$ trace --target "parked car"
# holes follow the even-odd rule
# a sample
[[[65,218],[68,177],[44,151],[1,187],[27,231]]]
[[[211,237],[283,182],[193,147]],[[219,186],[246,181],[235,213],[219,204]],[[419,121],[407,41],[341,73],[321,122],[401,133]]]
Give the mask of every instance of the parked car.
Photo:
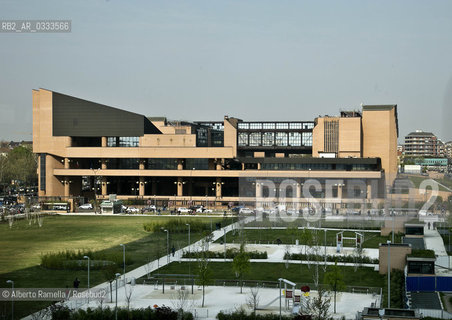
[[[86,210],[91,210],[93,209],[93,205],[91,203],[87,203],[82,205],[81,206],[80,204],[79,209]]]
[[[245,207],[241,208],[240,207],[239,214],[251,214],[255,212],[249,208]]]
[[[143,207],[141,211],[144,213],[145,212],[156,212],[157,210],[156,206],[154,205],[149,205],[145,207]]]
[[[429,216],[433,216],[433,213],[429,211],[425,210],[419,210],[419,214],[420,218],[422,215],[422,217]]]
[[[139,213],[140,211],[138,208],[134,207],[128,207],[126,211],[128,213]]]
[[[189,208],[183,207],[179,207],[177,210],[177,211],[179,214],[182,213],[191,213],[191,210]]]
[[[211,213],[214,211],[211,209],[204,209],[204,213]]]

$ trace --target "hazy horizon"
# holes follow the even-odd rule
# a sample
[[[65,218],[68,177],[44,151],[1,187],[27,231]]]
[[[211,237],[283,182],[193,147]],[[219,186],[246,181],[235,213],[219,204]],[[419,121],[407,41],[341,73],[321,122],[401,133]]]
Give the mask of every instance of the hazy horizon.
[[[32,89],[44,88],[148,116],[163,116],[176,120],[221,120],[227,115],[247,120],[311,120],[320,115],[338,115],[341,109],[359,109],[361,104],[397,104],[401,144],[405,135],[418,129],[432,132],[444,141],[452,141],[452,58],[452,1],[412,1],[408,2],[378,1],[324,1],[320,2],[266,1],[137,1],[132,4],[118,1],[8,1],[0,2],[0,19],[67,19],[72,21],[72,33],[22,34],[0,33],[1,82],[0,89],[0,140],[32,140]]]

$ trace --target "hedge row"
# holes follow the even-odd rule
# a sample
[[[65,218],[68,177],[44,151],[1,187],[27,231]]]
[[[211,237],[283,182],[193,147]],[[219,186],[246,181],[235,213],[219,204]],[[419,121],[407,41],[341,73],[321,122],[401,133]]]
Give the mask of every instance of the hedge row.
[[[285,260],[289,260],[320,261],[324,261],[324,255],[306,254],[297,253],[293,254],[288,254],[286,253],[284,257]],[[327,255],[326,260],[330,262],[336,262],[334,261],[345,263],[357,263],[357,256],[343,256]],[[378,264],[380,260],[376,259],[372,259],[366,256],[361,256],[363,257],[359,257],[359,262],[365,264]]]
[[[289,320],[302,319],[298,316],[281,316],[281,319],[279,315],[280,314],[274,313],[276,314],[257,315],[253,314],[249,314],[245,313],[242,309],[242,311],[238,311],[231,313],[225,313],[221,311],[217,316],[217,320],[281,320]]]
[[[136,320],[192,320],[194,319],[192,314],[187,312],[179,313],[166,306],[153,308],[149,307],[142,309],[132,309],[128,310],[125,308],[118,308],[117,315],[117,320],[127,320],[131,319]],[[51,312],[52,320],[87,320],[110,319],[115,319],[115,309],[105,308],[99,307],[95,309],[88,308],[87,310],[80,309],[72,310],[67,307],[62,307],[56,306]]]
[[[144,230],[148,232],[160,232],[164,229],[169,230],[170,233],[188,233],[188,226],[186,225],[189,221],[190,225],[190,232],[197,232],[210,231],[211,227],[210,223],[202,223],[204,222],[182,219],[172,219],[168,221],[163,223],[149,222],[143,224]]]
[[[94,270],[97,269],[101,269],[111,264],[122,265],[123,263],[123,251],[108,254],[101,252],[96,252],[89,250],[66,250],[63,251],[41,254],[40,258],[41,260],[41,266],[48,269],[69,270],[83,270],[87,268],[88,260],[82,257],[87,256],[90,258],[90,269]],[[126,255],[125,263],[128,265],[133,263],[132,259]]]
[[[220,259],[224,258],[224,251],[222,252],[217,252],[207,251],[202,253],[198,252],[184,252],[183,257],[184,258],[198,258],[202,255],[207,258],[212,259],[216,258]],[[245,252],[248,254],[250,259],[266,259],[268,258],[267,253],[268,252],[250,251]],[[229,259],[233,259],[239,252],[239,250],[234,248],[235,249],[227,249],[226,252],[226,258]]]

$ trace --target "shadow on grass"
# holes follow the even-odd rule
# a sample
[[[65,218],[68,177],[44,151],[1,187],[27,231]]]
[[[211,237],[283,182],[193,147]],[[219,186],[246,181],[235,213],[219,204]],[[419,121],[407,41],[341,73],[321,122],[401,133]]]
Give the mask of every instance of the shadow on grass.
[[[13,280],[16,288],[72,288],[76,276],[80,281],[80,288],[87,288],[87,270],[57,270],[47,269],[40,266],[35,266],[27,268],[21,269],[6,273],[0,274],[0,287],[7,287],[6,280]],[[126,266],[126,272],[130,271],[158,258],[166,255],[167,240],[166,233],[163,232],[159,233],[151,233],[142,238],[132,242],[126,243],[126,256],[131,259],[131,263]],[[52,304],[52,301],[14,301],[15,318],[20,318],[35,312]],[[169,248],[174,245],[176,250],[185,247],[188,243],[188,239],[187,234],[170,234]],[[108,280],[106,273],[102,270],[90,270],[90,283],[91,287],[95,286]],[[0,301],[0,319],[11,317],[11,303],[8,301]],[[97,251],[97,252],[108,254],[115,252],[122,252],[123,248],[119,246]],[[191,240],[192,243],[202,239],[202,233],[191,233]],[[114,272],[123,273],[123,265],[116,265]]]

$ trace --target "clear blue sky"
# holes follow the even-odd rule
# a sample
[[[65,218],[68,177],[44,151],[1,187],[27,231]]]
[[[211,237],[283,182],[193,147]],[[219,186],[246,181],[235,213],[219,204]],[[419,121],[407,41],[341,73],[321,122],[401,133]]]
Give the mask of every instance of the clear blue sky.
[[[0,19],[72,19],[72,32],[64,34],[14,34],[0,33],[0,139],[31,139],[32,125],[31,89],[41,87],[150,116],[166,116],[171,119],[192,120],[222,120],[225,114],[248,120],[310,120],[319,115],[337,115],[340,109],[358,109],[360,104],[398,104],[401,137],[417,129],[432,131],[445,141],[452,140],[452,61],[452,1],[263,1],[226,0],[184,1],[71,1],[1,0],[0,5]]]

